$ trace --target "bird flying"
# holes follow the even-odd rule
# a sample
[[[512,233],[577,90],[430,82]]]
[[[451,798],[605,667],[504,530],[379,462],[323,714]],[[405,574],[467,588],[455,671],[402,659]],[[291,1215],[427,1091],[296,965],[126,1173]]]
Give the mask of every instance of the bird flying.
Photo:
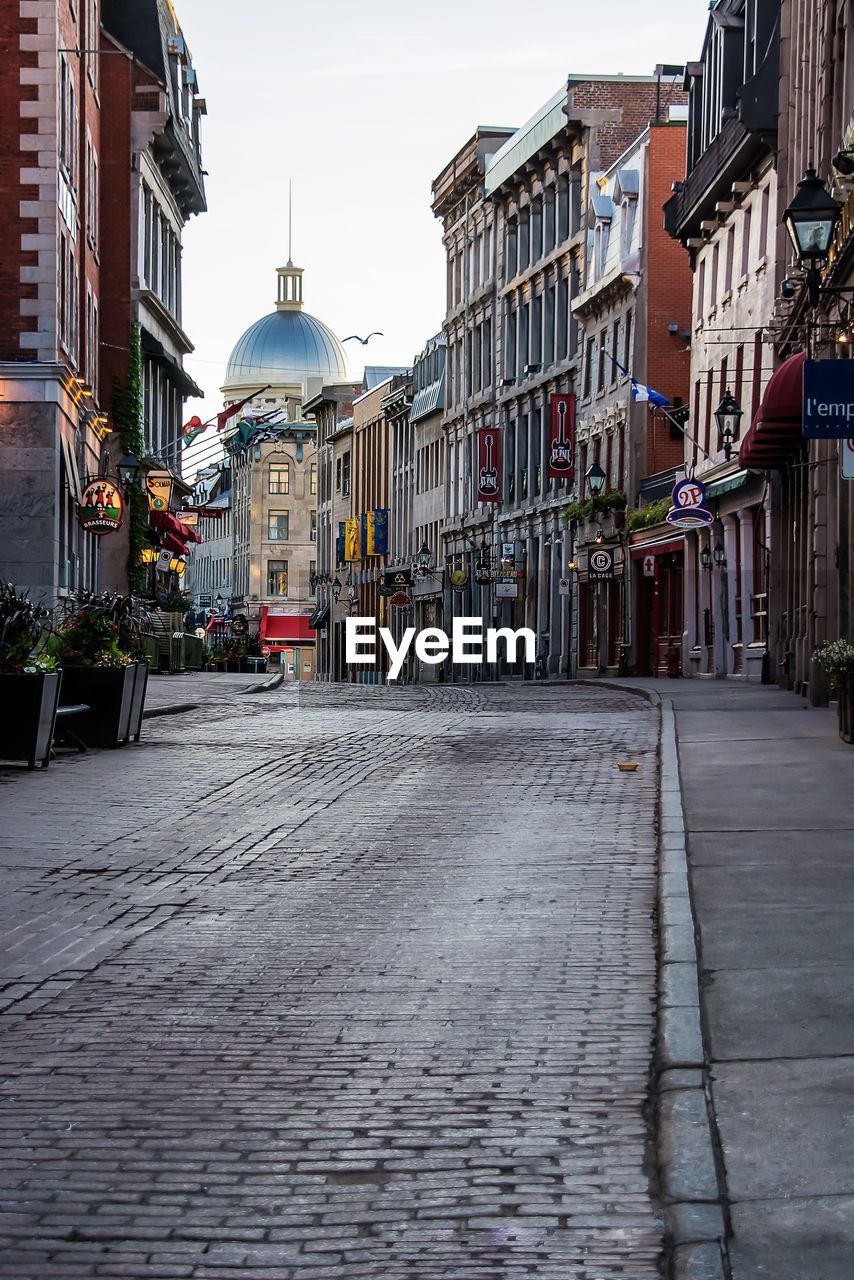
[[[358,335],[351,335],[343,339],[343,341],[357,340],[363,345],[367,345],[371,337],[376,336],[385,336],[381,331],[374,331],[364,338],[363,338]]]

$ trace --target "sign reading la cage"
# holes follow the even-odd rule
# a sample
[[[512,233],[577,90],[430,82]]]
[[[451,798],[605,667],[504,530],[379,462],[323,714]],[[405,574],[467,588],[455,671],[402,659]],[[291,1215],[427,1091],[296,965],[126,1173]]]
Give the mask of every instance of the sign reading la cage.
[[[101,478],[88,483],[82,492],[78,519],[82,528],[91,533],[99,535],[107,534],[119,529],[122,523],[124,504],[120,491],[111,481]]]
[[[548,461],[548,473],[550,477],[571,479],[574,472],[575,398],[573,394],[551,394],[550,399],[550,422],[551,428]]]

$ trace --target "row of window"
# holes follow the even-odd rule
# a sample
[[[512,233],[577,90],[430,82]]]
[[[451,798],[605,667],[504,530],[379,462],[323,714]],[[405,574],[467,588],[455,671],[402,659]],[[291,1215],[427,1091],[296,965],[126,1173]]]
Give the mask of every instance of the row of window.
[[[705,255],[700,261],[697,272],[695,294],[695,318],[698,323],[732,292],[736,267],[736,226],[731,224],[723,241],[713,244],[711,255]],[[747,205],[741,212],[738,281],[746,277],[753,259],[752,225],[753,221],[751,206]],[[760,262],[766,255],[769,221],[770,194],[767,186],[759,193],[759,223],[755,259]]]
[[[438,440],[417,450],[416,457],[416,493],[422,493],[437,487],[443,481],[443,441]]]
[[[204,557],[196,555],[193,564],[195,590],[199,592],[208,591],[227,585],[230,581],[232,560],[230,556],[222,557]]]
[[[537,197],[513,219],[508,220],[505,227],[504,284],[508,282],[577,232],[580,224],[581,196],[580,178],[570,179],[565,175],[558,179],[555,186],[547,188],[542,197]]]
[[[269,463],[268,470],[268,493],[272,495],[284,495],[290,493],[290,462],[277,462]],[[317,492],[317,463],[311,463],[309,474],[309,492],[313,497]]]
[[[609,386],[613,386],[629,375],[622,370],[630,370],[632,366],[633,314],[630,310],[594,335],[588,336],[585,343],[584,364],[582,379],[582,398],[588,398],[593,394],[602,392]]]
[[[447,301],[449,310],[461,303],[466,295],[472,292],[492,277],[492,263],[493,229],[491,223],[477,230],[471,240],[466,240],[455,252],[449,253],[447,264]]]
[[[145,287],[153,291],[174,317],[180,322],[182,309],[181,286],[181,243],[171,224],[160,207],[153,191],[147,184],[142,183],[142,276]]]
[[[285,511],[268,511],[267,536],[267,541],[284,541],[289,540],[289,512]],[[310,514],[310,540],[316,541],[317,533],[317,512],[313,510]]]
[[[570,318],[570,280],[563,277],[529,300],[515,305],[508,299],[504,301],[504,378],[512,380],[561,362],[574,352],[577,339],[577,325]],[[572,290],[576,289],[576,278],[573,277]]]

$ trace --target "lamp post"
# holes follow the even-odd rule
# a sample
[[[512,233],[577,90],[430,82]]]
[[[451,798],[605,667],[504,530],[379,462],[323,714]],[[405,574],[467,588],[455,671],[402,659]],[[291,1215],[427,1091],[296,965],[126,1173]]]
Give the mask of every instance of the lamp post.
[[[433,567],[433,561],[432,554],[426,542],[424,542],[416,555],[416,567],[419,573],[426,576],[432,573]]]
[[[820,266],[827,261],[834,232],[842,211],[842,204],[831,196],[813,168],[809,167],[784,215],[784,222],[799,262],[806,270],[810,305],[815,307],[822,291],[821,286]]]
[[[707,570],[711,568],[712,560],[712,554],[708,545],[704,545],[701,549],[699,555],[700,562],[702,567]]]
[[[606,480],[606,474],[598,462],[594,461],[588,469],[585,475],[585,479],[588,491],[594,499],[602,493]]]
[[[126,452],[117,464],[116,468],[119,479],[126,492],[130,492],[135,486],[141,467],[139,460],[132,453]]]
[[[330,614],[330,682],[334,682],[336,678],[336,667],[335,663],[336,653],[336,623],[335,612],[341,593],[343,584],[337,574],[330,584],[331,603]]]
[[[728,389],[714,414],[718,427],[723,446],[724,455],[727,462],[731,460],[733,445],[739,434],[739,427],[743,412],[740,406]]]

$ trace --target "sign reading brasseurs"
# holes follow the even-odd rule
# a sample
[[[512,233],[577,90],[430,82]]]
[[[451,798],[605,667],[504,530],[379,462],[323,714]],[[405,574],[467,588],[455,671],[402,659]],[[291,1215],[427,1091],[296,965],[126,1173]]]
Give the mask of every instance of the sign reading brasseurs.
[[[854,434],[854,360],[831,360],[813,361],[807,360],[804,364],[804,386],[803,435],[809,439],[846,439]]]

